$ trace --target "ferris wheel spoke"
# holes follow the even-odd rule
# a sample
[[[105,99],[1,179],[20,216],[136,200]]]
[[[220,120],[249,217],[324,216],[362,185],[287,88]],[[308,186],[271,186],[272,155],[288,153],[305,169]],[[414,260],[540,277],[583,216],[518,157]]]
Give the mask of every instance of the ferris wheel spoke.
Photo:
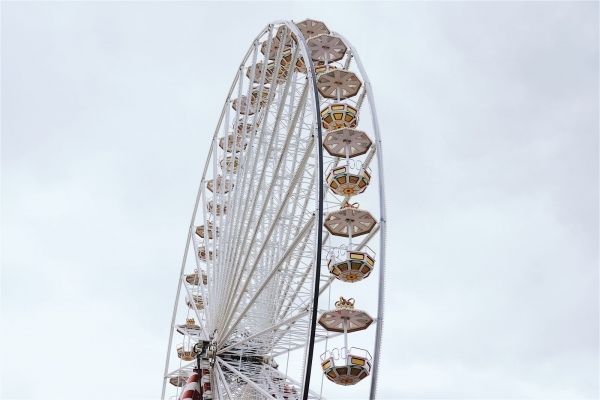
[[[216,387],[220,388],[222,387],[226,394],[228,399],[231,400],[235,400],[235,398],[232,393],[232,390],[229,384],[225,378],[223,371],[219,362],[215,363],[216,376],[215,377]]]
[[[245,307],[233,321],[230,328],[226,330],[225,337],[235,328],[253,305],[256,300],[271,281],[272,279],[286,260],[291,256],[292,252],[310,231],[313,226],[315,220],[314,213],[313,215],[300,231],[290,246],[288,247],[286,251],[270,272],[262,283],[256,290],[252,298],[247,303]]]
[[[180,367],[165,374],[165,378],[179,374],[181,372],[194,370],[193,369],[195,366],[195,360],[191,362],[186,364]]]
[[[288,133],[286,136],[284,145],[280,152],[277,165],[272,173],[272,178],[270,183],[267,188],[265,197],[263,201],[262,207],[254,225],[247,223],[243,238],[239,245],[241,245],[240,254],[245,254],[246,258],[247,258],[248,252],[244,252],[247,238],[251,231],[250,227],[254,226],[254,232],[260,224],[264,216],[276,182],[279,177],[279,171],[286,154],[287,149],[293,136],[292,134],[296,128],[296,124],[299,112],[302,108],[298,107],[294,116],[294,122],[290,128]],[[265,161],[257,185],[257,189],[262,185],[268,165]],[[261,193],[257,190],[250,208],[251,212],[255,210],[258,202],[258,194]],[[308,91],[308,86],[305,85],[301,99],[301,102],[305,102]],[[273,146],[273,141],[277,135],[272,135],[271,141],[267,153],[270,154]],[[278,115],[276,122],[276,127],[282,115]],[[246,259],[242,263],[243,266],[248,261]]]
[[[295,121],[287,135],[285,145],[281,152],[278,164],[273,174],[273,178],[268,188],[266,198],[263,202],[263,206],[261,211],[254,226],[258,227],[262,219],[267,208],[268,202],[272,192],[274,184],[278,175],[278,172],[287,147],[295,129],[296,123]],[[236,259],[233,264],[238,266],[237,257],[243,257],[244,261],[239,264],[238,271],[242,272],[248,260],[249,252],[246,248],[247,241],[250,230],[251,223],[248,222],[245,229],[243,229],[244,232],[242,240],[237,242],[239,250],[237,253],[241,256],[236,256]],[[265,161],[258,183],[257,188],[260,186],[265,176],[265,172],[268,164]],[[250,210],[254,210],[256,208],[258,197],[258,189],[257,191]],[[240,280],[235,279],[235,286],[229,297],[231,300],[231,295],[236,292]],[[267,153],[268,155],[272,150],[273,141],[276,135],[272,135],[271,141]],[[306,100],[307,86],[305,86],[303,98]],[[278,115],[277,121],[281,120],[279,115]],[[298,113],[296,112],[295,119],[296,121]],[[309,156],[311,151],[306,151]],[[245,211],[242,216],[246,215]]]
[[[375,144],[373,144],[366,157],[362,164],[362,168],[365,169],[369,166],[372,161],[377,150],[377,145]]]
[[[276,134],[272,134],[269,143],[263,162],[260,175],[254,186],[255,190],[252,194],[253,201],[251,203],[247,203],[242,216],[244,221],[247,215],[253,216],[253,212],[256,208],[258,200],[258,196],[261,192],[259,190],[266,175],[266,171],[268,166],[268,160],[273,158],[271,154],[274,148],[274,142],[277,136]],[[275,121],[270,130],[272,133],[277,131],[283,115],[284,104],[287,98],[289,80],[288,80],[280,99],[279,108],[280,112],[275,116]],[[244,238],[245,239],[238,243],[244,244],[250,229],[251,224],[246,224],[246,226],[242,233]],[[252,175],[255,175],[255,171],[258,164],[255,159]],[[263,125],[262,135],[264,136],[267,124]],[[279,158],[280,160],[285,153],[285,148],[284,148]],[[289,138],[286,138],[286,144],[289,143]],[[277,176],[276,171],[272,176]],[[273,186],[270,184],[269,189]],[[300,106],[296,109],[299,110]]]
[[[300,294],[300,290],[304,287],[306,280],[311,272],[311,268],[306,268],[292,290],[292,286],[294,286],[294,281],[291,279],[286,282],[286,286],[283,291],[282,300],[277,310],[276,314],[280,320],[285,317],[290,309],[296,298]],[[297,275],[299,267],[301,264],[301,259],[297,258],[294,265],[292,269],[292,273]],[[302,244],[301,253],[303,253],[307,244],[306,242]],[[292,293],[291,297],[288,295]]]
[[[214,169],[214,158],[216,158],[216,151],[217,147],[216,143],[218,138],[219,131],[221,126],[224,126],[223,121],[229,111],[229,104],[230,103],[226,102],[223,107],[219,121],[213,137],[212,144],[210,148],[209,153],[204,170],[200,188],[203,192],[205,188],[205,175],[212,158],[213,161],[213,171]],[[228,97],[230,97],[236,85],[241,78],[241,71],[238,71],[234,80],[231,86]],[[206,220],[206,206],[203,198],[203,206],[204,216],[203,220]],[[245,59],[247,58],[252,50],[252,48],[247,51]],[[190,233],[193,228],[193,226],[190,226]],[[196,210],[198,205],[198,200],[196,203]],[[268,31],[269,33],[271,28],[270,27]],[[266,33],[264,30],[262,34]]]
[[[301,165],[301,167],[297,172],[291,182],[283,202],[278,208],[273,218],[273,222],[269,228],[256,257],[254,264],[250,269],[243,285],[240,291],[238,291],[239,295],[227,317],[224,322],[223,327],[227,326],[230,321],[232,313],[236,311],[242,298],[241,294],[247,289],[250,279],[260,260],[260,258],[266,247],[276,226],[277,222],[283,211],[290,197],[289,195],[294,188],[294,187],[298,182],[304,171],[303,169],[310,156],[314,141],[311,140],[311,144],[305,153]],[[239,283],[236,285],[236,290]],[[244,268],[243,264],[241,268]]]
[[[280,229],[285,222],[286,218],[290,218],[289,212],[287,209],[290,203],[295,204],[301,197],[297,195],[293,197],[293,193],[297,191],[296,186],[300,183],[298,189],[300,189],[304,183],[304,170],[309,159],[314,144],[315,143],[311,140],[304,152],[303,160],[301,162],[289,184],[288,190],[282,198],[279,204],[280,205],[272,204],[278,208],[268,211],[274,215],[271,218],[271,224]],[[305,206],[297,218],[299,218],[297,222],[301,222],[304,217],[303,216],[308,214]],[[247,252],[245,257],[248,258],[251,253]],[[279,243],[279,248],[282,248],[283,243]],[[264,241],[271,239],[268,236]]]
[[[357,110],[361,110],[360,109],[367,93],[367,87],[365,84],[362,89],[359,95],[355,105]]]
[[[352,52],[348,52],[347,58],[345,62],[344,63],[344,70],[348,70],[351,64],[352,58],[353,60],[353,56]]]
[[[302,246],[300,252],[295,251],[295,247],[301,242],[304,237],[311,229],[315,222],[311,219],[306,224],[304,229],[297,237],[294,243],[288,247],[286,252],[271,268],[271,272],[262,283],[257,282],[248,288],[248,293],[253,294],[250,299],[240,303],[240,308],[243,307],[242,311],[236,312],[237,316],[228,332],[231,332],[239,323],[242,318],[251,310],[251,313],[262,312],[262,308],[258,305],[253,307],[254,302],[262,295],[263,290],[268,288],[272,296],[280,296],[272,293],[274,288],[279,285],[275,282],[271,282],[276,275],[278,279],[292,280],[295,279],[293,271],[288,271],[284,277],[283,272],[278,274],[284,261],[289,258],[292,253],[295,254],[294,257],[300,258],[309,256],[303,256],[304,252],[304,246]],[[228,337],[227,333],[224,338]]]
[[[234,202],[238,201],[242,198],[241,193],[246,193],[245,189],[248,176],[252,176],[254,174],[248,174],[249,168],[243,168],[243,178],[241,182],[242,190],[238,191],[238,195],[234,197]],[[261,133],[257,151],[250,154],[254,158],[249,159],[251,164],[258,155],[262,147],[266,124],[266,120],[261,130]],[[274,95],[276,91],[277,85],[269,87],[269,95],[267,99],[267,102],[264,108],[269,109],[271,103],[274,98]],[[264,87],[265,69],[263,69],[261,76],[258,92],[261,93]],[[245,153],[243,153],[240,162],[242,165],[246,160]],[[253,127],[258,127],[257,123],[260,119],[259,117],[253,121]],[[244,129],[246,129],[248,117],[247,114],[244,119]],[[271,46],[272,37],[270,35],[268,43]],[[254,61],[251,69],[255,70],[256,64]],[[257,135],[252,135],[252,142],[254,140]],[[264,63],[268,60],[265,55]],[[233,224],[236,224],[237,219],[235,219]],[[250,81],[248,85],[252,85]],[[233,218],[237,218],[236,214]]]
[[[277,323],[259,332],[229,345],[219,350],[218,354],[223,353],[236,348],[246,343],[261,337],[261,336],[266,335],[274,336],[279,329],[287,325],[289,326],[294,323],[298,320],[308,315],[310,311],[306,310],[283,321]]]
[[[308,193],[312,192],[315,184],[315,179],[313,179],[313,174],[309,175],[310,182],[308,188],[307,193],[304,197],[304,200],[301,208],[301,212],[303,215],[306,211],[310,197]],[[291,279],[286,282],[282,281],[282,286],[285,286],[285,288],[280,288],[279,292],[283,293],[282,298],[287,299],[291,289],[293,282]],[[293,267],[291,269],[292,273],[296,274],[300,265],[301,259],[297,258],[294,263]],[[276,313],[280,319],[282,318],[281,313],[282,307],[284,306],[285,300],[281,302],[281,303]],[[304,274],[296,289],[299,290],[300,286],[303,285],[305,280],[306,280],[307,274]],[[308,241],[304,241],[302,245],[300,252],[302,254],[308,244]],[[293,215],[298,202],[297,200],[294,204],[294,208],[292,211]],[[292,260],[288,260],[287,267],[288,269]],[[292,229],[288,229],[288,238],[292,231]],[[300,229],[298,228],[300,227],[296,228],[296,232]]]
[[[285,87],[281,96],[277,109],[279,110],[283,110],[285,102],[287,98],[288,90],[291,77],[290,75],[285,83]],[[274,84],[270,85],[269,94],[266,105],[264,108],[265,110],[269,110],[272,101],[279,86],[276,81]],[[282,113],[282,111],[278,113],[275,122],[273,131],[277,131],[276,130],[279,124]],[[276,66],[278,68],[280,67],[281,57],[281,49],[279,49],[277,57]],[[265,120],[261,129],[261,136],[264,136],[266,129],[268,125],[266,120]],[[255,171],[253,171],[253,176]],[[263,78],[261,75],[261,79]]]
[[[305,288],[307,278],[312,274],[312,268],[305,268],[303,272],[300,273],[300,278],[295,285],[293,291],[286,290],[286,294],[284,297],[285,301],[281,302],[277,314],[279,319],[283,318],[296,308],[292,307],[296,301],[302,294],[303,289],[307,291],[308,301],[312,301],[310,289]],[[301,263],[301,259],[297,259],[296,262],[295,271],[298,270],[298,267]],[[291,280],[287,287],[290,288],[292,287],[293,283]],[[303,304],[305,306],[309,303]]]
[[[301,387],[302,385],[299,381],[274,368],[270,366],[265,367],[269,370],[269,372],[281,379],[284,380],[288,381],[294,385],[298,387]],[[326,400],[326,399],[315,392],[311,390],[309,390],[309,398],[311,399],[315,399]]]
[[[289,352],[304,348],[305,346],[305,339],[302,335],[305,328],[294,330],[295,327],[287,327],[287,330],[283,330],[276,332],[276,335],[273,339],[274,346],[271,353],[273,357],[281,356]],[[319,326],[317,326],[314,342],[315,344],[325,340],[334,338],[343,335],[343,333],[326,331]],[[298,322],[300,322],[308,326],[308,320],[303,320]]]
[[[220,141],[224,141],[222,148],[226,154],[231,145],[231,154],[237,154],[245,145],[243,140],[239,141],[239,134],[236,129],[230,136],[228,131],[230,123],[229,118],[233,106],[235,110],[234,117],[234,121],[239,121],[240,117],[240,113],[242,109],[250,110],[250,96],[242,97],[242,92],[244,85],[244,81],[241,66],[239,72],[239,78],[237,84],[237,94],[236,101],[231,101],[231,95],[225,103],[228,105],[224,124],[220,127],[224,136]],[[212,286],[214,289],[211,299],[216,297],[218,293],[221,293],[222,281],[221,271],[223,271],[222,264],[222,258],[216,257],[218,262],[212,263],[213,270],[219,278],[215,280]],[[219,198],[223,207],[226,207],[226,199],[230,196],[225,196],[223,192],[219,190],[219,186],[224,189],[225,184],[215,187],[213,201]],[[214,219],[218,226],[223,226],[223,218],[225,210],[220,213],[215,213]],[[218,247],[219,251],[223,251],[223,241],[216,238],[212,241],[213,251]],[[213,182],[215,182],[219,175],[216,156],[213,159]],[[252,59],[256,60],[258,49],[256,41],[252,47]],[[244,113],[244,122],[248,117],[248,113]],[[218,310],[210,310],[216,314]],[[216,146],[216,142],[212,145]],[[238,150],[238,143],[240,147]]]
[[[269,91],[269,95],[267,99],[267,103],[265,108],[268,110],[273,99],[277,86],[276,84],[271,86]],[[277,53],[275,64],[275,70],[277,71],[280,67],[281,62],[282,58],[282,54],[283,48],[280,48]],[[266,130],[267,123],[265,119],[263,126],[261,130],[261,140]],[[272,41],[271,31],[269,31],[269,37],[268,48],[270,48]],[[264,74],[266,70],[263,68],[263,76],[261,76],[261,85],[264,85]],[[244,182],[247,175],[246,173],[249,168],[244,168]],[[253,170],[256,168],[256,161],[257,157],[255,157]],[[268,59],[267,58],[268,51],[265,55],[265,63]],[[242,220],[244,219],[246,214],[244,209]],[[239,240],[235,240],[234,243],[239,243]],[[261,142],[262,144],[262,139],[259,143],[259,151]],[[255,69],[255,61],[253,64]],[[279,108],[282,108],[280,103]],[[255,175],[252,172],[251,176]],[[282,101],[286,101],[283,98]],[[238,193],[242,193],[240,190]]]
[[[241,379],[255,390],[269,399],[272,398],[272,393],[268,392],[243,373],[241,372],[230,364],[219,357],[217,357],[217,363],[226,368],[234,374]]]

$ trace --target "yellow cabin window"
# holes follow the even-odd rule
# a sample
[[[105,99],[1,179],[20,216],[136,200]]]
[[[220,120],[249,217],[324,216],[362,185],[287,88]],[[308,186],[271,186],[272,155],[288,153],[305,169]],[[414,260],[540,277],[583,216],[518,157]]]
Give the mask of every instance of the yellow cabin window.
[[[351,362],[352,364],[364,366],[365,364],[365,360],[360,358],[355,357],[351,357]]]

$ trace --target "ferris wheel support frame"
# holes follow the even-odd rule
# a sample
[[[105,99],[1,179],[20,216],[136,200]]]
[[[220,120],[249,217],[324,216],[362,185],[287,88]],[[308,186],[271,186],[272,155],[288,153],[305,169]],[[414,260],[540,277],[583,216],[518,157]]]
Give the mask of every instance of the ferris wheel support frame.
[[[334,280],[330,278],[325,284],[321,286],[321,274],[322,244],[329,235],[323,228],[325,186],[323,164],[323,137],[322,126],[318,117],[321,111],[314,64],[302,33],[292,21],[275,21],[267,26],[259,33],[246,53],[234,79],[227,96],[214,134],[202,175],[190,224],[181,268],[171,323],[165,366],[162,395],[164,399],[166,384],[169,374],[168,368],[177,312],[178,299],[181,293],[181,284],[185,285],[185,270],[190,244],[196,245],[193,239],[194,225],[199,205],[201,201],[206,215],[205,193],[206,175],[208,170],[212,154],[216,151],[219,133],[224,118],[229,119],[227,109],[232,103],[231,97],[237,84],[241,87],[243,67],[251,52],[254,51],[252,76],[255,77],[256,58],[259,40],[265,33],[269,32],[268,49],[270,49],[272,38],[271,32],[276,25],[284,25],[289,29],[288,36],[293,33],[298,41],[291,65],[294,65],[300,50],[307,68],[307,78],[305,90],[309,87],[313,89],[311,98],[317,118],[316,128],[313,132],[313,146],[305,151],[309,156],[313,151],[312,147],[316,144],[317,154],[316,172],[313,177],[318,186],[317,208],[311,221],[317,220],[315,224],[316,244],[314,252],[312,276],[314,277],[314,287],[312,291],[312,305],[303,303],[311,306],[304,313],[295,315],[279,323],[276,327],[288,324],[310,313],[310,324],[307,334],[307,347],[305,351],[303,382],[294,381],[301,386],[301,399],[307,400],[311,392],[310,387],[312,364],[314,353],[319,297]],[[379,282],[378,305],[374,352],[370,393],[370,399],[375,399],[377,389],[379,360],[381,353],[381,341],[383,322],[385,279],[385,257],[386,221],[383,168],[382,145],[371,84],[358,54],[352,45],[339,33],[331,32],[341,39],[350,51],[349,57],[346,62],[349,67],[350,61],[354,59],[363,79],[364,89],[370,106],[373,131],[376,145],[369,155],[368,162],[376,153],[378,164],[378,180],[380,216],[379,221],[373,230],[362,242],[360,247],[364,246],[369,239],[379,231],[380,236],[379,245]],[[237,304],[230,309],[219,332],[219,336],[226,337],[235,328],[252,304],[252,300],[243,312],[232,321]],[[224,382],[222,365],[246,381],[246,376],[217,356],[215,367],[220,381]],[[245,248],[245,241],[241,241],[228,250],[233,259],[241,261],[238,257],[243,256]],[[309,231],[304,227],[296,236],[294,243],[298,244]],[[262,69],[259,88],[263,89],[266,68]],[[278,51],[275,62],[275,74],[281,60],[281,51]],[[246,382],[263,394],[267,393],[257,385],[250,381]],[[236,216],[236,220],[243,220],[246,210],[241,215]],[[294,186],[293,183],[285,197],[289,197]],[[273,98],[270,93],[267,103],[267,108]],[[280,257],[281,263],[285,262],[286,254]],[[286,94],[290,80],[286,78]],[[232,344],[218,352],[224,351],[236,344]],[[303,96],[303,105],[307,100],[307,96]],[[254,298],[258,297],[261,291],[257,291]],[[225,141],[226,147],[229,139],[226,135]],[[260,336],[263,332],[258,332],[254,337]],[[241,114],[236,110],[236,119]],[[245,106],[249,106],[249,95]],[[229,288],[231,295],[236,291]],[[229,388],[226,384],[224,389],[228,392]],[[227,261],[222,258],[219,264]],[[205,336],[207,330],[202,326]],[[278,262],[273,270],[277,271]],[[260,224],[260,217],[255,223]],[[251,339],[247,338],[237,344]],[[236,143],[235,138],[233,148],[235,149]],[[248,121],[246,115],[243,122]],[[266,123],[261,129],[266,129]],[[194,304],[193,309],[198,314]],[[249,225],[244,229],[249,230]],[[266,286],[268,280],[263,283]],[[249,209],[253,211],[254,207]]]

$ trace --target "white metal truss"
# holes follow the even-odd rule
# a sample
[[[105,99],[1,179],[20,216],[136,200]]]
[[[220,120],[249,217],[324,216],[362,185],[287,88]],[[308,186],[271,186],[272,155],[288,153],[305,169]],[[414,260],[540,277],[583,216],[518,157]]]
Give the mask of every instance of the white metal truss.
[[[228,93],[212,139],[194,206],[178,280],[163,380],[162,399],[179,399],[182,386],[169,383],[188,376],[198,367],[197,360],[185,361],[177,357],[176,346],[183,346],[202,362],[204,371],[208,367],[212,392],[206,399],[324,399],[328,390],[317,362],[316,347],[329,345],[347,334],[328,331],[317,323],[318,313],[332,308],[331,294],[345,290],[357,292],[358,286],[343,286],[328,272],[328,252],[339,248],[357,251],[379,244],[375,276],[369,290],[359,293],[370,299],[368,304],[377,315],[374,329],[363,339],[373,351],[371,375],[365,397],[375,398],[382,329],[385,241],[385,221],[381,144],[371,86],[356,52],[345,38],[335,33],[347,48],[342,59],[325,65],[311,59],[310,35],[301,26],[289,21],[277,21],[265,27],[252,43],[241,63]],[[353,71],[363,84],[355,96],[343,101],[362,115],[371,115],[369,133],[375,139],[369,151],[359,160],[330,156],[322,146],[324,131],[320,111],[337,100],[322,97],[317,89],[318,72],[324,68]],[[364,198],[377,221],[373,229],[362,238],[341,239],[325,230],[323,223],[329,212],[352,205],[355,200],[351,195],[339,196],[330,191],[324,179],[325,169],[352,163],[360,163],[359,172],[376,169],[377,181]],[[195,232],[200,225],[203,238]]]

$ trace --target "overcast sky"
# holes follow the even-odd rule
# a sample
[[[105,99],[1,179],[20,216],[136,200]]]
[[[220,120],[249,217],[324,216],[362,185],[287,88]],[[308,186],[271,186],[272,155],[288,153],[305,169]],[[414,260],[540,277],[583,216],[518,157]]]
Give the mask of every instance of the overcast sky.
[[[191,209],[210,138],[227,90],[243,54],[262,26],[275,19],[321,19],[348,38],[359,51],[374,87],[384,146],[389,229],[386,316],[380,384],[381,399],[598,398],[598,2],[295,3],[74,3],[2,2],[2,373],[0,395],[3,400],[158,399],[173,297]]]

